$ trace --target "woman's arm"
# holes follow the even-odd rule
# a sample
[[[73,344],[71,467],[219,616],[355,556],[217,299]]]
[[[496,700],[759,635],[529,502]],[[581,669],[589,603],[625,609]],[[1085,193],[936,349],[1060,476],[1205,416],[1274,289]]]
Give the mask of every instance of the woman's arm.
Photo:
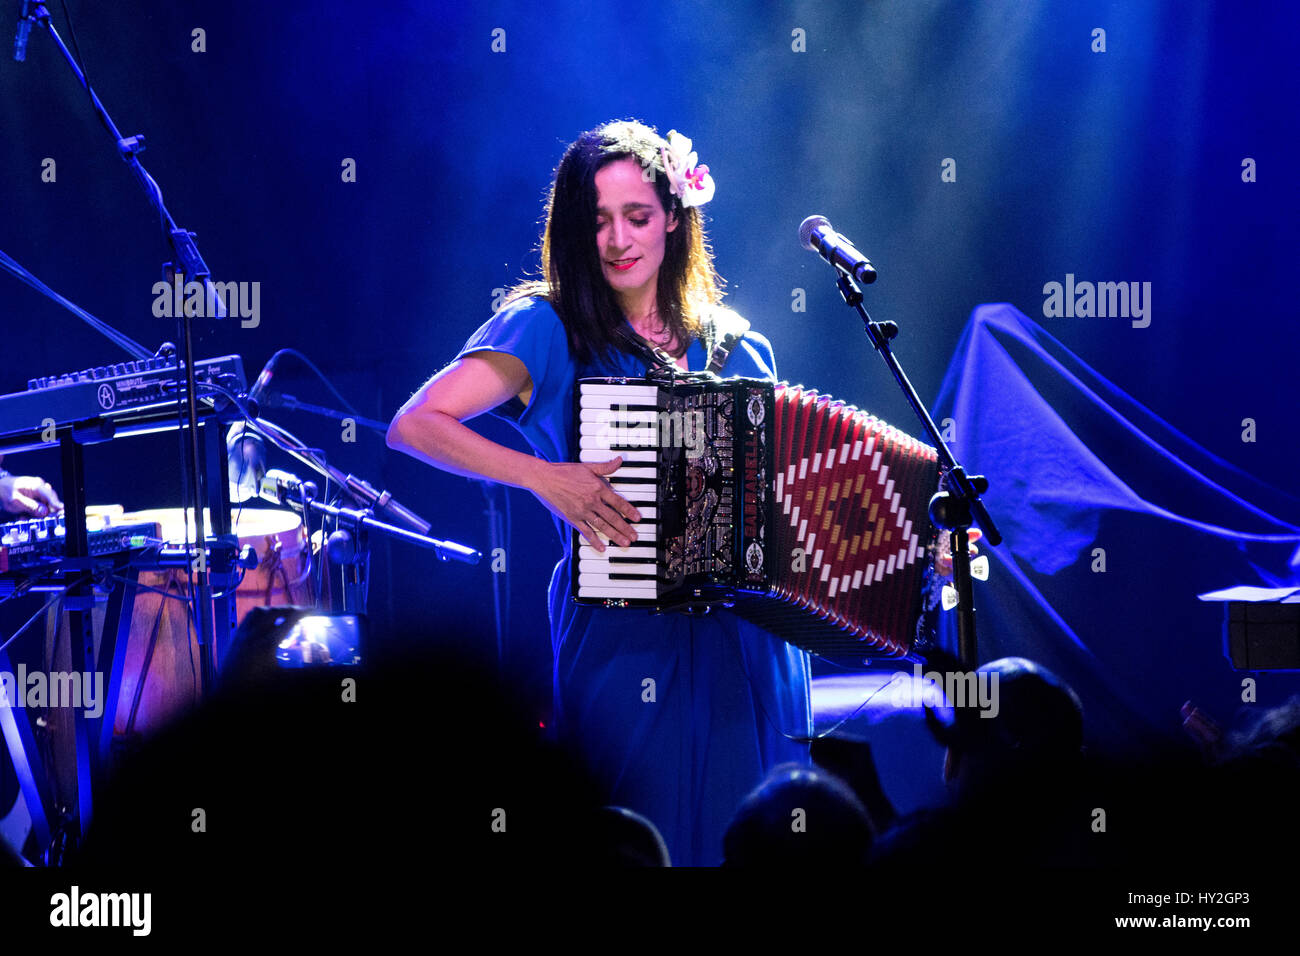
[[[605,478],[622,466],[621,457],[605,463],[551,463],[492,442],[462,424],[516,396],[526,403],[534,387],[524,363],[507,353],[480,351],[461,358],[437,374],[398,411],[387,433],[388,446],[454,474],[487,479],[529,490],[555,514],[574,528],[598,551],[605,550],[600,534],[624,548],[637,539],[629,522],[641,520],[636,508],[616,493]]]

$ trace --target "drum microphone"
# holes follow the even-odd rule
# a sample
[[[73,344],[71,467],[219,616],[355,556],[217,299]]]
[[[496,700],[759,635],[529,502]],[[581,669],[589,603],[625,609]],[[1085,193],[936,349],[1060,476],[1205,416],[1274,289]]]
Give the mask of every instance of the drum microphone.
[[[406,527],[421,535],[427,535],[431,526],[398,502],[387,492],[378,492],[367,482],[352,475],[347,475],[346,488],[365,508],[387,516],[395,524]],[[304,498],[314,500],[319,493],[316,483],[302,480],[291,474],[278,469],[271,469],[261,478],[258,495],[266,501],[281,505],[302,502]],[[469,554],[473,549],[465,549],[464,553]],[[450,542],[443,543],[450,548]]]
[[[264,367],[259,374],[248,394],[250,399],[257,399],[269,384],[273,377],[272,367],[274,363],[274,356]]]
[[[803,220],[799,229],[799,241],[806,249],[816,252],[829,263],[864,284],[873,283],[877,277],[876,271],[866,256],[854,247],[850,240],[836,232],[825,217],[814,215]]]
[[[260,495],[262,478],[267,474],[265,444],[261,436],[241,422],[237,422],[228,429],[226,440],[228,476],[231,488],[230,495],[232,503],[239,503]]]
[[[284,505],[287,499],[298,501],[306,499],[314,500],[319,492],[316,483],[301,480],[296,476],[279,469],[271,469],[260,479],[258,496],[269,502]]]
[[[226,438],[228,461],[228,477],[231,488],[231,503],[239,503],[262,494],[262,480],[267,473],[265,443],[262,437],[243,422],[235,422],[228,430]],[[257,399],[273,376],[270,362],[262,370],[247,395],[252,417],[257,417]]]

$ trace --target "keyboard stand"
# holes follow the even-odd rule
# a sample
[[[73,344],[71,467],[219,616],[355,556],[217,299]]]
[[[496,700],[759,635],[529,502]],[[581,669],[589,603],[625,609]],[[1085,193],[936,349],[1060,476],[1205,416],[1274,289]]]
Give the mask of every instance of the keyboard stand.
[[[8,750],[18,781],[21,794],[27,808],[38,845],[48,850],[51,841],[50,814],[40,785],[41,781],[49,781],[25,708],[19,709],[11,701],[8,706],[0,705],[0,731]],[[11,674],[15,673],[6,649],[0,652],[0,671]],[[21,846],[15,850],[21,855]]]

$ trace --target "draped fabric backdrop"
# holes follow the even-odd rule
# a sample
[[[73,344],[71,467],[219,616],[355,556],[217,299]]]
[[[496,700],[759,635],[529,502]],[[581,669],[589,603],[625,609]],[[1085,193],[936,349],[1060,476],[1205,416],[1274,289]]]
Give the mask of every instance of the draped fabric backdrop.
[[[976,586],[981,659],[1021,655],[1041,662],[1065,678],[1083,698],[1091,742],[1112,751],[1174,741],[1181,735],[1179,708],[1189,698],[1224,717],[1235,714],[1243,698],[1221,642],[1224,605],[1197,601],[1197,594],[1237,585],[1300,587],[1300,500],[1265,485],[1182,434],[1097,373],[1038,325],[1009,304],[980,306],[972,314],[940,392],[935,413],[951,420],[955,452],[972,474],[987,474],[994,485],[986,500],[1005,536],[987,586]],[[1300,691],[1300,674],[1258,674],[1266,700]]]

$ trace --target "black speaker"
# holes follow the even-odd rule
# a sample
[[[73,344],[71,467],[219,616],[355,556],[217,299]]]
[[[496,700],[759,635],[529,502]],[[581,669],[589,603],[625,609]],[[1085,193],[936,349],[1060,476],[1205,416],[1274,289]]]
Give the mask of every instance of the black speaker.
[[[1254,602],[1227,602],[1225,614],[1225,653],[1236,669],[1249,671],[1300,669],[1300,603]]]

